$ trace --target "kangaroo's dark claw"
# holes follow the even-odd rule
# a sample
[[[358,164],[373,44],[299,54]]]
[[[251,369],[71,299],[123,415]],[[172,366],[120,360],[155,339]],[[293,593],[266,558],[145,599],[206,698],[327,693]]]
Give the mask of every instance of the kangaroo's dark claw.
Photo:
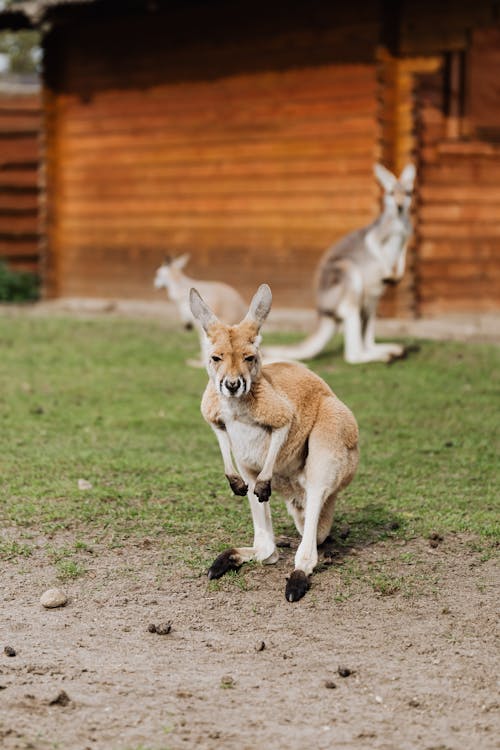
[[[257,481],[254,489],[254,493],[257,497],[260,502],[267,502],[271,495],[271,480],[265,481]]]
[[[238,496],[245,496],[248,491],[248,487],[243,480],[239,475],[226,475],[226,477],[234,494]]]
[[[291,575],[287,580],[285,594],[287,601],[292,602],[298,601],[303,597],[310,587],[308,578],[302,570],[294,570]]]

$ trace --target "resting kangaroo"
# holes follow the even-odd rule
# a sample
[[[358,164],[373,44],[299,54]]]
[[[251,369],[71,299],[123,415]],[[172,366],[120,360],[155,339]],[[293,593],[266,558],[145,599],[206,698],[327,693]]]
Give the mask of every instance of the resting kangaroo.
[[[200,289],[205,298],[216,314],[225,322],[231,324],[237,323],[246,312],[246,305],[239,293],[232,287],[222,282],[194,280],[182,271],[189,259],[189,254],[184,254],[173,259],[166,259],[156,272],[154,283],[156,289],[165,288],[169,297],[176,305],[184,326],[189,329],[196,323],[192,316],[189,304],[189,289],[195,285]],[[204,335],[197,324],[201,347],[203,351]],[[202,367],[202,362],[189,360],[189,364]]]
[[[377,305],[386,285],[399,282],[404,274],[407,244],[411,234],[410,208],[416,168],[412,164],[406,165],[399,178],[378,163],[374,169],[376,177],[384,189],[384,200],[383,211],[373,223],[344,237],[327,251],[320,262],[317,277],[317,308],[319,318],[317,328],[307,339],[295,346],[285,347],[271,347],[263,350],[264,358],[310,359],[318,355],[325,347],[340,323],[344,326],[344,356],[346,361],[353,364],[375,361],[386,361],[403,356],[405,348],[398,344],[377,344],[374,340],[374,330]]]
[[[214,431],[221,451],[225,473],[234,495],[248,495],[254,526],[253,546],[228,549],[216,558],[208,572],[208,578],[217,578],[253,559],[270,565],[278,560],[268,500],[273,488],[284,496],[289,511],[302,538],[295,556],[295,568],[287,580],[285,595],[289,602],[300,600],[309,587],[309,578],[318,561],[317,546],[325,540],[331,528],[336,494],[352,480],[358,463],[358,428],[353,414],[335,395],[322,379],[299,363],[279,362],[262,367],[259,348],[261,327],[270,312],[272,297],[270,287],[264,284],[258,289],[243,320],[237,325],[229,326],[220,322],[194,288],[190,293],[191,310],[206,334],[206,363],[209,379],[201,404],[202,414]]]

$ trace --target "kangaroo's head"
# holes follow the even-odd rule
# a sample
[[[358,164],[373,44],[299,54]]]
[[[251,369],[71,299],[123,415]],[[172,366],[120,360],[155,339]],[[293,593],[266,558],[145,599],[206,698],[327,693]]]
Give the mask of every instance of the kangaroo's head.
[[[240,398],[248,394],[253,384],[259,377],[261,369],[261,358],[259,349],[260,339],[259,331],[270,311],[272,299],[271,290],[267,284],[262,284],[254,296],[244,319],[237,325],[229,326],[220,322],[203,300],[195,288],[190,290],[190,305],[192,314],[200,323],[205,333],[206,341],[205,351],[207,371],[217,390],[221,395],[229,399]]]
[[[398,178],[390,171],[380,164],[376,164],[374,168],[375,175],[384,190],[384,209],[395,216],[407,216],[411,205],[415,177],[416,173],[415,166],[410,163],[402,171]]]
[[[175,290],[179,280],[182,275],[182,270],[189,260],[189,254],[184,254],[173,259],[166,258],[162,264],[156,271],[154,282],[155,289],[165,288],[170,296],[174,298],[175,294]]]

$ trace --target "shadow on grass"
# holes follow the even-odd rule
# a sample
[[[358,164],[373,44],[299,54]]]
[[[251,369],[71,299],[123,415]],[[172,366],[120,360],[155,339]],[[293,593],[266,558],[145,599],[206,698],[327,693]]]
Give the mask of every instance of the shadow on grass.
[[[361,549],[386,539],[399,537],[404,531],[406,522],[402,515],[390,510],[382,505],[371,503],[362,508],[345,513],[335,518],[331,533],[322,545],[319,545],[318,550],[323,560],[327,564],[333,560],[337,561],[349,555],[351,549]]]

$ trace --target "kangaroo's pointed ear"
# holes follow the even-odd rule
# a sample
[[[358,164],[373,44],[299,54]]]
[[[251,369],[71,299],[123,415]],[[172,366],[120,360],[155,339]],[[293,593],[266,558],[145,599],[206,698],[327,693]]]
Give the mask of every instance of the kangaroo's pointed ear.
[[[400,175],[399,182],[403,184],[406,190],[412,190],[416,174],[416,169],[414,164],[410,163],[405,166]]]
[[[192,313],[195,319],[199,321],[206,333],[210,326],[218,322],[218,320],[204,301],[198,292],[195,288],[191,288],[189,297],[190,307]]]
[[[376,178],[383,188],[387,192],[393,189],[397,180],[396,176],[381,164],[377,163],[374,167],[374,173]]]
[[[247,322],[251,322],[256,324],[258,331],[266,319],[270,311],[272,302],[272,295],[270,287],[266,284],[262,284],[255,294],[250,304],[249,310],[244,320]]]
[[[172,261],[172,266],[178,269],[179,270],[183,269],[189,260],[191,254],[187,253],[182,254],[184,255],[179,256]]]

